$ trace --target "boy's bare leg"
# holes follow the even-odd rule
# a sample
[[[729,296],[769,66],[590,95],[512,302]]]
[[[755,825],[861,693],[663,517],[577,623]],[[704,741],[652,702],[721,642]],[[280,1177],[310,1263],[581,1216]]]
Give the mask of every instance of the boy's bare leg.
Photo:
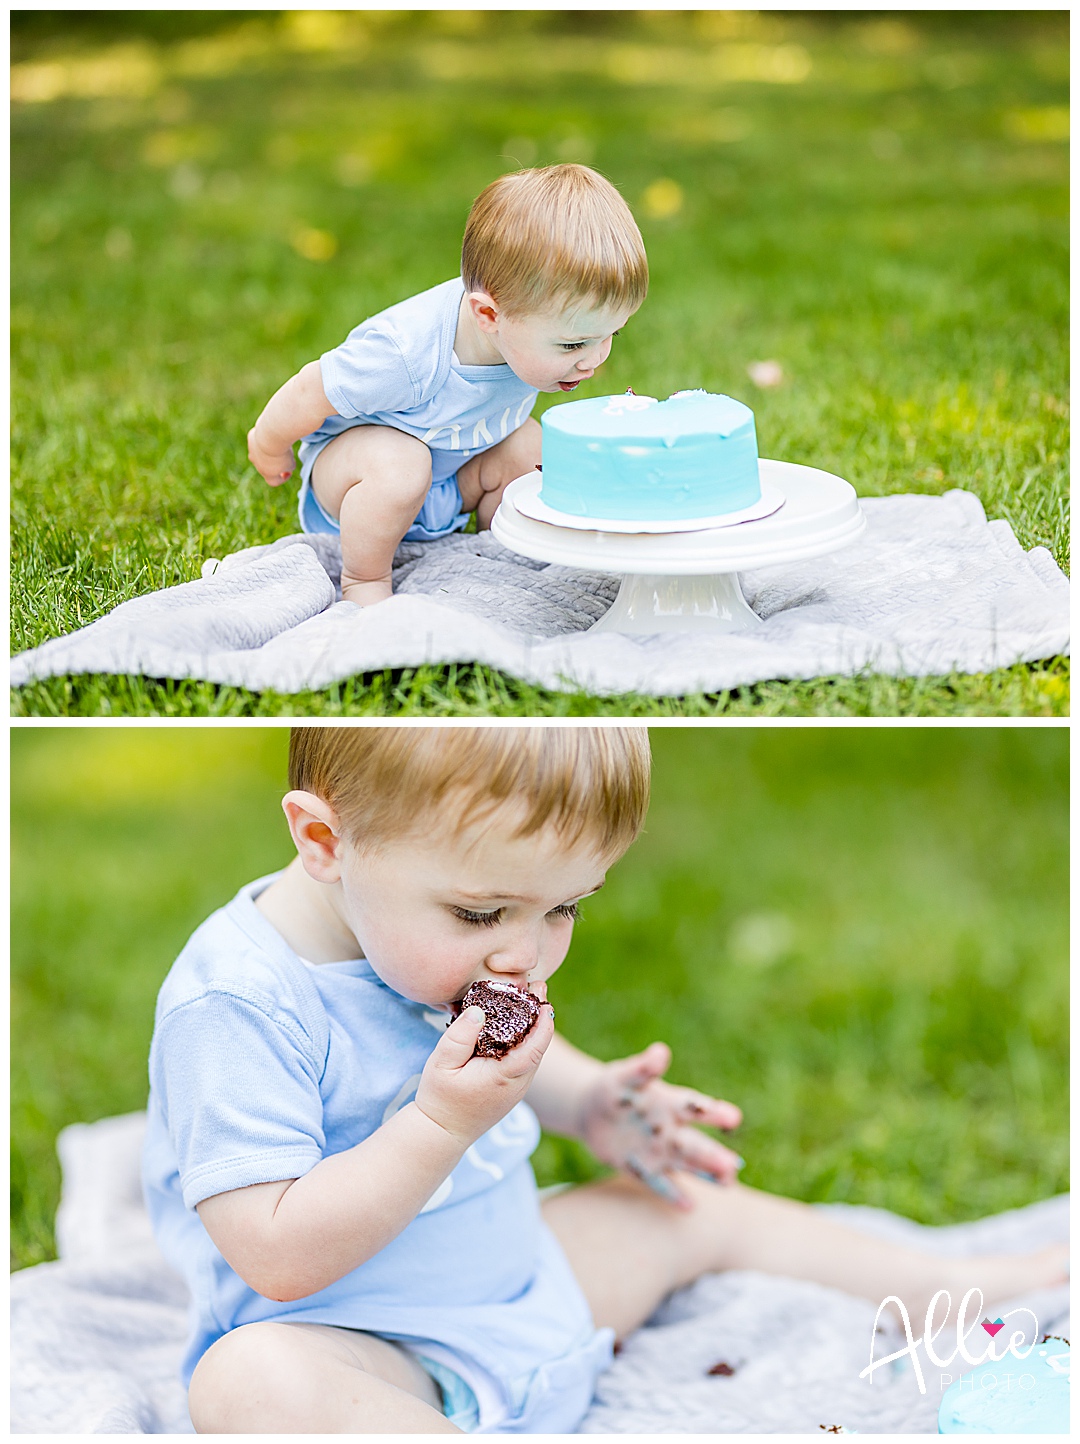
[[[1064,1244],[1029,1255],[982,1256],[965,1259],[939,1258],[888,1243],[847,1228],[811,1206],[739,1185],[719,1186],[680,1174],[679,1185],[695,1201],[693,1210],[680,1212],[635,1181],[618,1177],[564,1192],[543,1204],[544,1217],[559,1239],[590,1304],[597,1324],[611,1326],[620,1337],[643,1323],[667,1294],[706,1272],[747,1269],[815,1281],[879,1303],[890,1293],[902,1298],[917,1329],[931,1297],[940,1288],[950,1289],[954,1309],[968,1287],[982,1288],[986,1302],[1065,1280],[1068,1252]]]
[[[534,470],[541,460],[541,426],[535,419],[529,417],[524,424],[490,449],[466,462],[458,471],[458,483],[466,512],[476,510],[479,529],[487,529],[500,502],[504,488],[513,480]]]
[[[210,1348],[197,1365],[189,1390],[189,1411],[197,1433],[461,1433],[441,1412],[441,1394],[433,1379],[404,1348],[366,1333],[324,1325],[268,1322],[245,1325],[225,1335]]]
[[[431,485],[431,454],[425,443],[387,426],[356,426],[338,435],[318,454],[310,480],[317,499],[326,512],[338,520],[341,534],[343,598],[365,606],[383,600],[392,594],[391,571],[394,553],[416,516]]]

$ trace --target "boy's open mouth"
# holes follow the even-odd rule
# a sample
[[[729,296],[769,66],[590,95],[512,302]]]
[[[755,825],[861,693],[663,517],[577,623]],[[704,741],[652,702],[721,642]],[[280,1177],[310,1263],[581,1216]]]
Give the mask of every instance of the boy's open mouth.
[[[566,382],[561,381],[557,383],[563,391],[573,391],[580,383],[580,381]]]

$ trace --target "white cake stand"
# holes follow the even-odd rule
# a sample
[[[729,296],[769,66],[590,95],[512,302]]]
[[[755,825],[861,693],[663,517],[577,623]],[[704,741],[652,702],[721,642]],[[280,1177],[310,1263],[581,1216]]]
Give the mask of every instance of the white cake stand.
[[[866,527],[853,486],[835,475],[806,466],[761,458],[759,465],[761,481],[783,491],[785,504],[768,517],[713,529],[662,534],[620,533],[576,527],[560,526],[526,517],[514,503],[524,488],[536,489],[536,472],[509,483],[490,526],[495,538],[511,550],[537,560],[623,576],[622,584],[613,606],[590,630],[648,633],[693,629],[727,632],[753,629],[763,623],[744,600],[738,578],[739,571],[802,561],[840,549],[856,540]]]

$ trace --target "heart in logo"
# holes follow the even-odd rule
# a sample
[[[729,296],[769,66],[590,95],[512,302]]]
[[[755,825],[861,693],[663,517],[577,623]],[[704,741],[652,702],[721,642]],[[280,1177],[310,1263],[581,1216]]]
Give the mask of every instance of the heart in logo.
[[[994,1323],[984,1320],[982,1326],[992,1338],[1003,1328],[1003,1320],[999,1317]]]

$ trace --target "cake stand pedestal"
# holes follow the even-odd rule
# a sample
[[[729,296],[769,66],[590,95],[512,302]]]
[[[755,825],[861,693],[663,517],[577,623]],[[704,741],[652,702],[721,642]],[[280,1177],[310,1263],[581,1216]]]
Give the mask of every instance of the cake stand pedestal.
[[[764,459],[759,461],[760,479],[783,493],[784,505],[770,516],[725,527],[659,534],[615,532],[583,529],[536,520],[523,514],[514,501],[527,489],[535,491],[542,479],[534,472],[509,484],[491,524],[492,535],[506,547],[530,558],[624,577],[613,607],[589,630],[649,634],[669,631],[706,630],[714,633],[751,630],[763,624],[743,598],[737,572],[810,559],[839,549],[855,541],[866,527],[854,488],[843,479],[811,467]]]
[[[764,624],[746,602],[736,573],[698,576],[625,575],[613,605],[589,630],[640,633],[694,629],[727,631],[748,630]]]

